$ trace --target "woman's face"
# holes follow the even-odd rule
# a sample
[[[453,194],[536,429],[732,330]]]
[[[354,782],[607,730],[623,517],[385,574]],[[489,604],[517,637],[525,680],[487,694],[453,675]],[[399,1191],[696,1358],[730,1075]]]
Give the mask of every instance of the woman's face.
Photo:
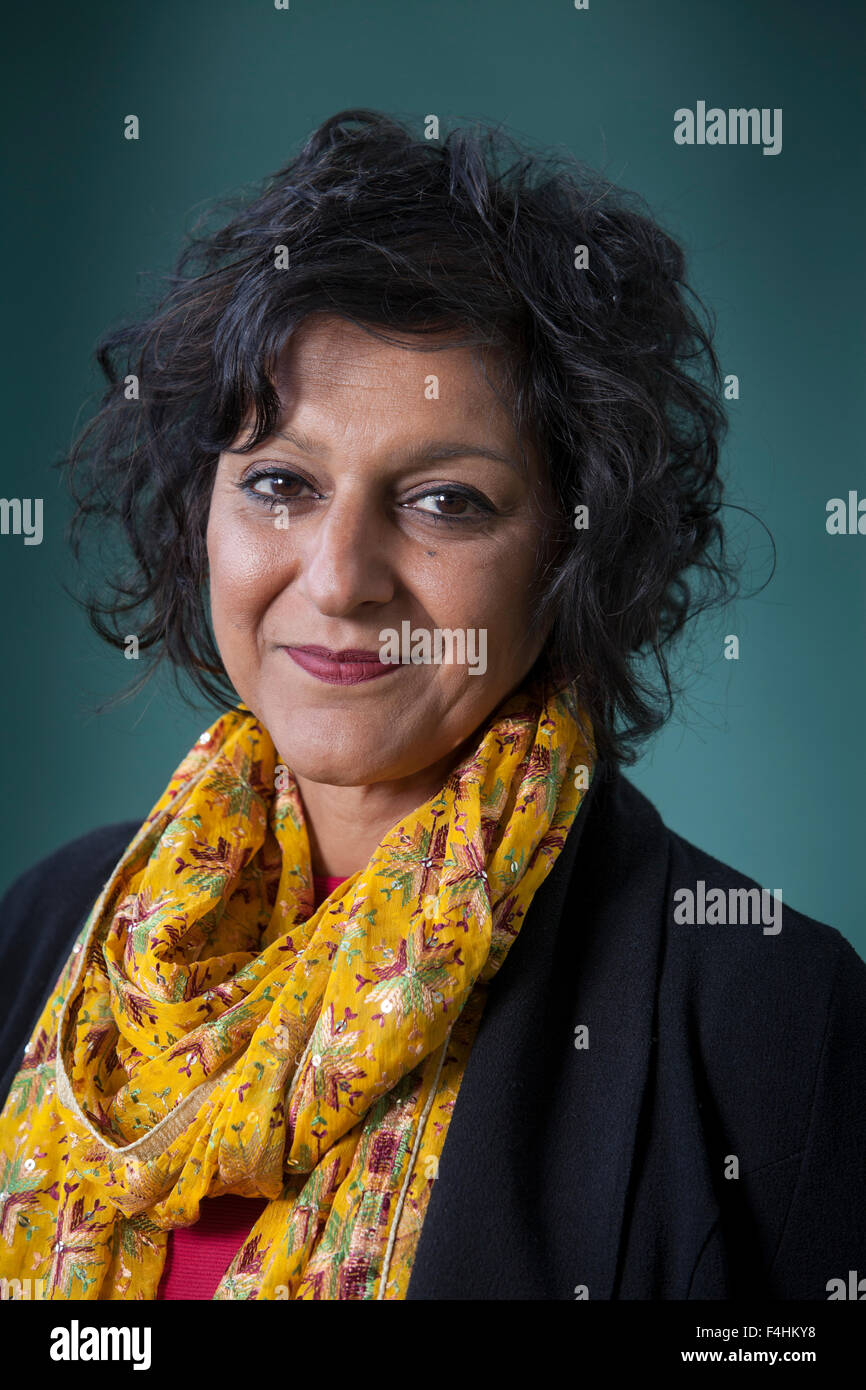
[[[530,448],[527,469],[509,416],[468,348],[410,351],[380,341],[343,319],[306,320],[281,356],[275,382],[283,406],[277,432],[249,454],[222,453],[216,471],[207,532],[212,623],[225,668],[240,698],[266,727],[284,763],[312,782],[351,787],[412,777],[453,755],[500,701],[520,683],[541,650],[545,634],[529,631],[529,609],[543,541],[540,462]],[[390,664],[387,656],[411,656],[413,649],[420,663]],[[312,647],[343,654],[342,661],[301,649]]]

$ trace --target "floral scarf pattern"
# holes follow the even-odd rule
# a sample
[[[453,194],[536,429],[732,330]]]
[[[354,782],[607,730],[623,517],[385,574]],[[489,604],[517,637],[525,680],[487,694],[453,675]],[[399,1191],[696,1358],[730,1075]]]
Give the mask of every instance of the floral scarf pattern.
[[[232,1192],[269,1201],[217,1288],[215,1299],[364,1299],[405,1297],[422,1223],[489,982],[501,966],[537,891],[561,850],[595,769],[595,744],[572,687],[554,694],[532,687],[506,700],[481,729],[475,749],[452,771],[441,791],[393,827],[367,863],[314,909],[310,850],[298,787],[265,729],[245,706],[218,718],[183,760],[105,885],[39,1018],[0,1116],[0,1276],[41,1281],[51,1299],[154,1299],[157,1295],[170,1230],[196,1222],[203,1198]]]

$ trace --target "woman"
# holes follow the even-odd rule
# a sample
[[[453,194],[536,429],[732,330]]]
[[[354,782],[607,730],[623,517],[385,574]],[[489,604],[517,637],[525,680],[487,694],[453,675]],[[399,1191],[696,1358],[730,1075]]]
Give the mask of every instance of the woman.
[[[68,460],[80,516],[121,523],[133,558],[110,600],[90,605],[96,629],[122,650],[131,638],[191,676],[222,711],[182,761],[145,821],[106,827],[69,844],[17,881],[2,904],[4,978],[13,986],[4,1019],[2,1276],[43,1280],[50,1299],[827,1298],[828,1281],[866,1261],[862,1191],[866,967],[838,931],[803,916],[671,831],[619,769],[671,711],[668,647],[692,614],[734,589],[721,527],[719,367],[707,332],[686,302],[681,249],[629,199],[576,165],[519,154],[501,138],[460,132],[433,144],[374,112],[340,113],[228,223],[192,239],[154,316],[107,337],[98,356],[109,383],[103,406]],[[655,658],[662,694],[635,667],[647,652]],[[753,915],[719,917],[722,902]]]

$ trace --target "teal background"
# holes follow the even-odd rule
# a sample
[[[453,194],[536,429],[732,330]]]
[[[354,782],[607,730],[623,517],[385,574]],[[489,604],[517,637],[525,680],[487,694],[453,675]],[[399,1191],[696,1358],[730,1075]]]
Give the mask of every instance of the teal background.
[[[99,379],[90,354],[102,330],[145,307],[149,271],[167,270],[198,204],[258,180],[285,162],[314,125],[343,107],[362,105],[416,118],[495,120],[538,143],[564,146],[647,199],[654,214],[687,248],[692,286],[716,314],[722,367],[741,379],[724,461],[730,501],[757,511],[779,547],[777,573],[768,589],[697,628],[682,657],[688,695],[630,775],[680,834],[771,889],[782,887],[785,902],[837,927],[866,955],[859,877],[863,859],[864,537],[826,535],[825,502],[866,484],[862,463],[864,420],[864,7],[858,3],[598,1],[577,12],[570,0],[296,1],[284,12],[263,0],[59,4],[51,0],[4,15],[8,52],[2,95],[7,136],[3,495],[45,498],[45,539],[40,547],[1,535],[4,769],[0,888],[56,846],[98,824],[146,815],[189,746],[217,712],[187,710],[166,678],[112,713],[94,716],[89,709],[140,669],[100,644],[60,585],[77,583],[63,535],[69,509],[55,463],[95,402]],[[773,158],[756,147],[678,147],[673,140],[673,111],[703,99],[708,105],[783,108],[783,149]],[[755,585],[769,572],[767,535],[739,512],[729,513]],[[740,661],[722,659],[724,634],[740,636]],[[141,140],[123,140],[123,117],[140,116]]]

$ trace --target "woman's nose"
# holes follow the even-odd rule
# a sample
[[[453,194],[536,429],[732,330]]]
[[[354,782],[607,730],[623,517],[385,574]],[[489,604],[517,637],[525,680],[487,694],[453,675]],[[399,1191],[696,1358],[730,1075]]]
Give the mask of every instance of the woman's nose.
[[[301,544],[300,571],[296,581],[312,603],[326,616],[345,616],[364,603],[387,604],[393,597],[396,585],[390,554],[387,520],[369,498],[340,499],[334,497],[323,511],[310,519],[305,527]]]

